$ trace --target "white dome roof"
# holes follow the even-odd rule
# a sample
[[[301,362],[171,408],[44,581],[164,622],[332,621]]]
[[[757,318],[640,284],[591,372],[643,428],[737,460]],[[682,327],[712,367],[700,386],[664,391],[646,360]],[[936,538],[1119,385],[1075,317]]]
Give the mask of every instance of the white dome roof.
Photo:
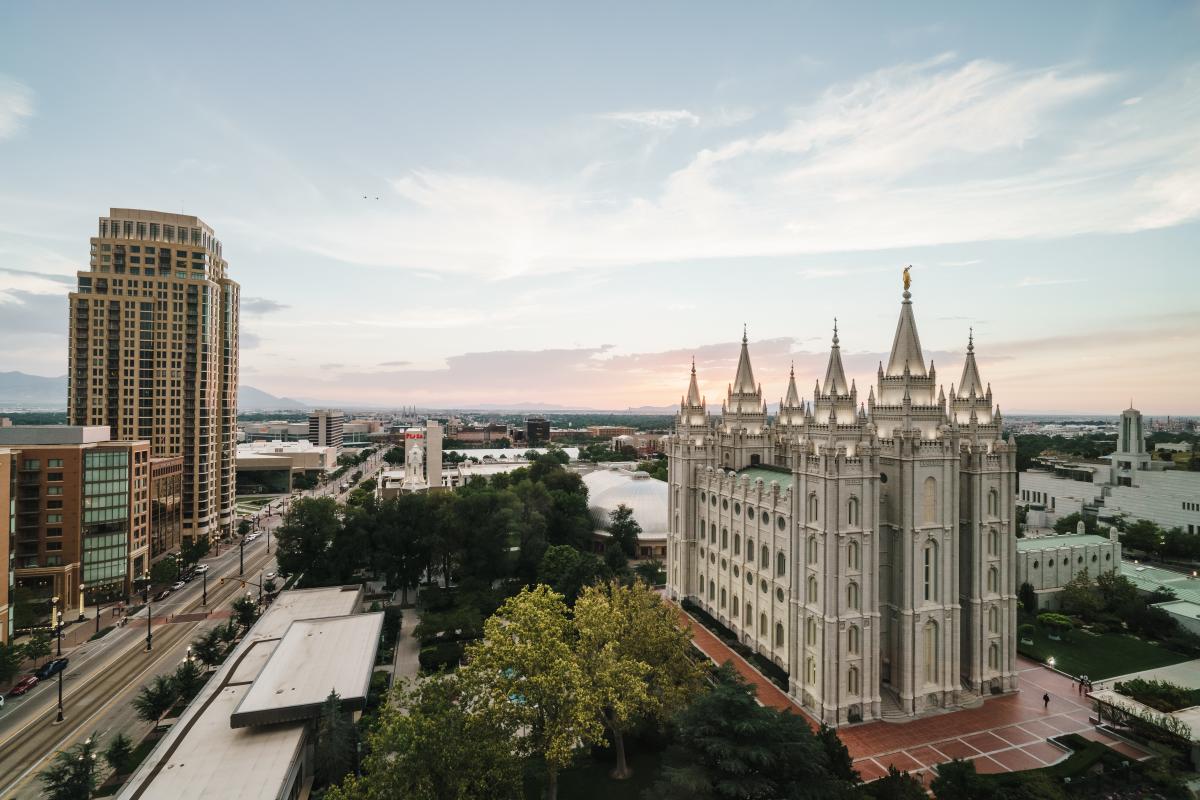
[[[589,496],[589,509],[597,528],[607,529],[611,513],[621,505],[629,507],[645,535],[662,538],[668,531],[668,485],[664,482],[653,478],[644,472],[631,473],[624,470],[605,470],[591,475],[614,474],[618,480],[604,479],[605,487]],[[595,488],[589,484],[589,493]]]
[[[629,470],[618,467],[611,467],[606,469],[598,469],[584,475],[582,479],[589,491],[589,504],[602,492],[612,487],[625,482],[631,478],[632,474]]]

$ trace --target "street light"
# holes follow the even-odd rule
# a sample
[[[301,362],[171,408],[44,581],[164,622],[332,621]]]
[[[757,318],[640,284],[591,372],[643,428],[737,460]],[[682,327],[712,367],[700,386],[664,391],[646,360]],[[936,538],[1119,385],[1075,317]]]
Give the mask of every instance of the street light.
[[[146,648],[147,652],[152,651],[152,599],[147,599],[147,625]]]
[[[244,575],[244,555],[245,537],[243,536],[240,541],[239,554],[239,575]]]
[[[208,570],[206,570],[202,573],[203,587],[202,605],[206,607],[207,605],[207,578]]]
[[[79,586],[79,612],[78,621],[84,621],[86,618],[84,612],[84,606],[85,598],[84,594],[86,586],[82,581]],[[99,612],[97,608],[97,615]]]

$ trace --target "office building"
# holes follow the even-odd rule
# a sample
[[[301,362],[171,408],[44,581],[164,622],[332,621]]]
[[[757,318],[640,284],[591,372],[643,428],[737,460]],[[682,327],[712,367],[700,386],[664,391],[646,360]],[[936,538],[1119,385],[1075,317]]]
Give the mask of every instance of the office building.
[[[16,477],[16,507],[14,541],[15,574],[12,605],[15,624],[25,628],[27,621],[48,618],[50,598],[60,597],[62,611],[81,613],[82,606],[111,600],[129,593],[133,579],[148,570],[150,554],[150,444],[145,441],[110,441],[108,428],[100,426],[15,426],[0,429],[0,446],[13,451]]]
[[[970,337],[959,383],[947,395],[920,345],[907,274],[892,349],[864,403],[844,373],[836,324],[824,380],[818,381],[811,401],[802,401],[791,374],[775,421],[767,421],[766,399],[753,373],[745,335],[735,375],[717,417],[709,419],[694,368],[678,412],[669,450],[667,566],[669,596],[696,602],[745,644],[789,673],[789,694],[820,721],[835,725],[870,719],[908,717],[967,705],[993,693],[1016,691],[1015,442],[1001,438],[1001,417],[990,388],[981,379]]]
[[[97,235],[91,238],[90,269],[77,273],[77,290],[70,294],[68,408],[71,425],[107,425],[114,439],[149,441],[155,458],[179,456],[183,459],[182,490],[183,538],[210,538],[233,531],[238,357],[239,286],[229,278],[221,244],[210,227],[195,216],[116,208],[99,220]]]
[[[525,442],[530,446],[540,446],[544,445],[550,441],[550,422],[541,416],[530,416],[525,419]]]
[[[314,479],[337,468],[337,449],[330,446],[315,446],[304,440],[291,442],[279,442],[258,441],[239,444],[236,457],[237,469],[237,490],[239,495],[281,494],[291,492],[293,475],[302,474]]]
[[[343,441],[344,414],[341,410],[317,409],[309,414],[308,427],[308,441],[315,446],[341,448]]]
[[[183,483],[183,457],[151,458],[150,515],[150,564],[180,549],[182,537]]]
[[[0,448],[0,643],[6,643],[11,640],[12,630],[11,600],[14,580],[12,552],[12,536],[16,510],[15,499],[15,483],[14,452],[6,448]]]

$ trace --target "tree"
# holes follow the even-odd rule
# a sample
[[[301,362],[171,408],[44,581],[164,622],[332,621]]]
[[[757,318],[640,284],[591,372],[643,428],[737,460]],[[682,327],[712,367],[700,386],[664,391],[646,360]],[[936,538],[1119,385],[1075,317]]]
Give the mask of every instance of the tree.
[[[1104,605],[1105,610],[1111,613],[1116,613],[1138,601],[1138,591],[1136,585],[1114,568],[1110,570],[1097,575],[1097,587]]]
[[[831,773],[836,777],[851,784],[857,784],[860,780],[859,774],[853,767],[853,762],[848,749],[837,734],[836,730],[823,723],[815,734],[825,753]]]
[[[656,559],[651,559],[637,564],[634,568],[634,573],[648,585],[658,585],[661,581],[663,574],[663,563]]]
[[[106,761],[117,775],[126,775],[134,768],[132,740],[123,733],[117,733],[109,743],[103,754]]]
[[[1048,612],[1043,612],[1037,618],[1037,623],[1048,630],[1052,638],[1057,638],[1064,635],[1072,629],[1072,623],[1070,618],[1058,613]]]
[[[247,519],[242,519],[238,522],[237,532],[240,537],[244,537],[252,531],[253,527],[252,523]]]
[[[611,736],[616,754],[615,779],[626,779],[632,774],[627,764],[624,743],[625,735],[637,721],[645,719],[667,720],[685,706],[700,690],[703,673],[691,657],[690,634],[678,625],[677,612],[642,582],[629,586],[610,582],[585,588],[574,605],[574,622],[577,635],[576,650],[583,673],[591,678],[591,691],[599,702],[599,717]]]
[[[1033,586],[1028,582],[1023,582],[1019,588],[1018,596],[1021,604],[1026,614],[1037,614],[1038,606],[1036,592]]]
[[[176,582],[180,573],[178,561],[173,556],[169,556],[156,561],[151,565],[150,574],[151,582],[155,584],[167,584]]]
[[[794,798],[820,798],[845,797],[850,791],[850,783],[837,777],[829,764],[828,755],[801,715],[758,705],[753,686],[742,680],[728,663],[716,671],[714,688],[699,697],[676,718],[673,728],[675,743],[668,749],[663,773],[652,789],[653,796],[673,800],[692,800]]]
[[[240,630],[238,623],[231,619],[223,625],[219,625],[214,629],[219,631],[219,635],[222,642],[227,643],[233,642],[237,637]]]
[[[362,778],[351,777],[327,794],[326,800],[389,800],[406,797],[410,800],[472,800],[486,796],[495,800],[516,800],[523,797],[520,761],[514,757],[510,738],[513,732],[492,715],[473,713],[464,700],[478,690],[464,685],[463,674],[431,676],[416,684],[402,683],[393,689],[392,702],[386,705],[368,738]]]
[[[51,655],[52,649],[49,634],[44,631],[37,631],[31,637],[23,646],[25,657],[31,660],[36,664],[42,659]]]
[[[132,702],[139,718],[153,724],[157,724],[162,718],[175,704],[179,697],[179,693],[171,676],[159,675],[154,677],[150,683],[144,686]]]
[[[609,574],[605,564],[595,554],[581,551],[569,545],[551,545],[545,552],[538,566],[537,582],[549,586],[564,597],[568,604],[573,604],[584,587],[597,582]]]
[[[356,745],[354,727],[342,710],[340,696],[335,692],[331,691],[322,706],[317,728],[317,741],[315,751],[315,771],[317,780],[326,786],[335,784],[354,769]]]
[[[232,606],[237,622],[245,628],[249,628],[257,618],[258,614],[258,610],[257,603],[249,597],[239,597],[232,604]]]
[[[98,737],[94,733],[91,737],[67,750],[58,753],[48,768],[37,776],[44,788],[44,796],[50,800],[89,800],[96,788],[96,748],[98,744]]]
[[[182,561],[186,568],[195,564],[202,558],[208,554],[210,550],[210,543],[208,537],[197,537],[197,538],[186,540],[181,547],[181,555]]]
[[[1145,520],[1137,520],[1126,525],[1124,532],[1119,535],[1122,547],[1148,554],[1161,553],[1162,547],[1162,531],[1155,523]]]
[[[545,761],[547,773],[547,798],[557,800],[557,773],[569,764],[577,746],[601,742],[604,730],[599,721],[600,702],[572,649],[571,625],[563,596],[542,585],[533,589],[523,588],[519,595],[509,598],[485,624],[485,638],[468,649],[468,664],[460,670],[479,691],[472,700],[473,706],[498,717],[508,729],[524,731],[512,741],[515,750],[525,755],[538,755]]]
[[[1089,570],[1086,568],[1076,574],[1063,588],[1060,601],[1062,610],[1067,614],[1078,616],[1086,620],[1092,618],[1102,607],[1101,600],[1089,575]]]
[[[405,457],[404,447],[398,445],[390,448],[383,453],[382,457],[385,462],[392,466],[404,465]]]
[[[207,630],[198,638],[192,641],[191,646],[192,653],[204,664],[208,666],[215,666],[223,660],[224,646],[222,639],[221,627],[217,626]]]
[[[1054,530],[1059,534],[1071,534],[1076,533],[1078,524],[1082,519],[1085,527],[1085,533],[1092,534],[1097,534],[1097,524],[1094,518],[1085,517],[1077,511],[1059,518],[1054,524]]]
[[[638,548],[638,538],[642,531],[641,527],[634,517],[632,509],[622,504],[610,513],[609,533],[613,542],[617,544],[627,558],[632,559],[637,558]]]
[[[998,792],[995,784],[978,775],[973,762],[956,759],[936,766],[936,776],[929,786],[938,800],[990,800],[997,797]]]
[[[901,772],[893,766],[889,765],[887,774],[879,779],[863,785],[860,789],[861,794],[873,800],[927,800],[928,794],[925,788],[919,779],[907,772]]]
[[[10,642],[0,642],[0,684],[7,684],[18,674],[25,656],[23,647]]]
[[[185,659],[177,668],[172,678],[173,685],[179,696],[186,700],[191,700],[207,680],[200,666],[193,659]]]
[[[283,523],[277,530],[277,562],[281,570],[288,574],[304,573],[306,577],[306,585],[319,585],[328,573],[328,552],[342,525],[337,504],[331,497],[301,498],[293,503],[285,515]]]

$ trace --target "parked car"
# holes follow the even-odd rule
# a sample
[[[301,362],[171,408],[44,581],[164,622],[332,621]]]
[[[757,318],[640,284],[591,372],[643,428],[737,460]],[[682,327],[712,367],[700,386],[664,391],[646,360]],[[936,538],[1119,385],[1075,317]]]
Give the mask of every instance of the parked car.
[[[40,680],[45,680],[64,670],[69,665],[69,658],[60,658],[54,659],[41,666],[35,673],[36,677]]]
[[[185,587],[186,583],[182,580],[173,584],[170,588],[171,591],[176,591],[181,589]]]
[[[205,573],[210,570],[210,566],[206,564],[200,564],[195,567],[195,572],[199,574]]]
[[[169,587],[159,592],[154,598],[155,602],[160,602],[168,598],[172,591]]]
[[[7,697],[16,697],[25,695],[31,689],[39,683],[39,678],[35,675],[29,675],[17,682],[8,693]]]
[[[265,580],[272,580],[277,577],[276,572],[271,571],[264,574]]]
[[[0,709],[3,709],[4,705],[4,696],[0,694]]]

